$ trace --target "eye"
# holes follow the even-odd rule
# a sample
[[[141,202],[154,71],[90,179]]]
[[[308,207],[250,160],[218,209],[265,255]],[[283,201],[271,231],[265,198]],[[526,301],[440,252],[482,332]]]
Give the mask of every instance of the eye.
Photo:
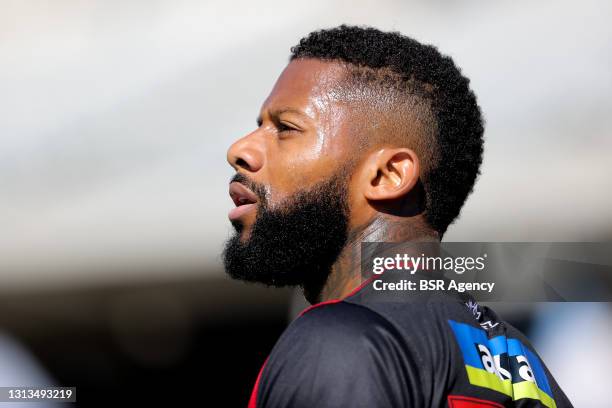
[[[279,122],[277,125],[277,129],[279,133],[294,131],[297,131],[297,129],[283,122]]]

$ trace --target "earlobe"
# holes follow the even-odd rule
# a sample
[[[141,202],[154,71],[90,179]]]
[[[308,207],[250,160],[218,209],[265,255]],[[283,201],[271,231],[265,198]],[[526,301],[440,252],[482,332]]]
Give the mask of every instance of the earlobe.
[[[369,165],[369,183],[366,187],[365,192],[366,199],[376,201],[397,199],[406,195],[414,188],[418,181],[420,172],[418,157],[415,152],[410,149],[404,148],[386,148],[378,151],[372,156]]]

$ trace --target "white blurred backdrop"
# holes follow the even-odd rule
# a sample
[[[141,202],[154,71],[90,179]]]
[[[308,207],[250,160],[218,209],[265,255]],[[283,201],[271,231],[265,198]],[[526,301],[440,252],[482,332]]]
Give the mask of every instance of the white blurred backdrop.
[[[606,0],[570,1],[435,1],[377,0],[282,2],[167,0],[0,0],[0,284],[3,290],[85,286],[158,280],[167,281],[222,274],[219,253],[231,229],[225,215],[231,206],[226,187],[232,172],[224,156],[232,141],[254,128],[259,107],[288,59],[289,48],[310,31],[344,23],[372,25],[385,30],[396,30],[437,47],[453,58],[471,80],[487,121],[485,159],[481,176],[460,217],[444,238],[448,241],[595,241],[612,239],[612,153],[612,3]]]
[[[143,264],[142,273],[151,274],[149,266],[182,263],[214,267],[219,264],[219,250],[230,229],[225,214],[231,206],[226,187],[231,173],[224,153],[233,140],[252,129],[261,103],[287,61],[289,48],[309,31],[346,22],[393,29],[435,45],[452,56],[470,78],[487,120],[485,160],[481,177],[460,218],[446,236],[446,240],[549,240],[553,241],[596,240],[611,236],[612,82],[611,2],[513,1],[498,2],[466,1],[372,1],[287,3],[282,2],[154,0],[23,1],[0,0],[0,267],[3,284],[60,284],[103,279],[132,279],[136,276],[99,275],[90,265]]]

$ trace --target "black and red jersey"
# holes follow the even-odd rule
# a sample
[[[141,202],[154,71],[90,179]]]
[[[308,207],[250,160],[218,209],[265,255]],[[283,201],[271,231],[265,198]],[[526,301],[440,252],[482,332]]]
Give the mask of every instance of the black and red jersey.
[[[490,308],[479,305],[468,294],[450,292],[394,297],[383,296],[372,288],[371,282],[367,282],[345,299],[324,302],[307,309],[291,323],[278,341],[261,370],[251,397],[249,408],[402,407],[440,407],[463,408],[490,407],[572,407],[570,403],[528,340],[516,329],[499,318]]]

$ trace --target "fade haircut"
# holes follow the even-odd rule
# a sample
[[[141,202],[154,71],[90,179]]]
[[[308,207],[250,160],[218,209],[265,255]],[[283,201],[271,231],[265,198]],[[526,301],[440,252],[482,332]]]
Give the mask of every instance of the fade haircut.
[[[385,142],[402,143],[413,149],[424,163],[420,178],[425,194],[425,218],[429,225],[442,236],[449,226],[457,217],[477,178],[482,160],[484,123],[475,95],[469,86],[469,81],[461,72],[450,57],[443,55],[433,46],[422,44],[397,32],[383,32],[375,28],[342,25],[338,27],[313,32],[300,40],[299,44],[291,48],[290,60],[311,58],[341,63],[349,68],[348,79],[353,86],[363,85],[379,90],[371,101],[387,101],[386,107],[393,110],[407,109],[411,115],[402,114],[403,122],[410,121],[401,125],[404,133],[395,131],[387,134],[393,139]],[[415,122],[421,123],[418,127],[424,129],[416,140],[408,129],[415,129]]]

